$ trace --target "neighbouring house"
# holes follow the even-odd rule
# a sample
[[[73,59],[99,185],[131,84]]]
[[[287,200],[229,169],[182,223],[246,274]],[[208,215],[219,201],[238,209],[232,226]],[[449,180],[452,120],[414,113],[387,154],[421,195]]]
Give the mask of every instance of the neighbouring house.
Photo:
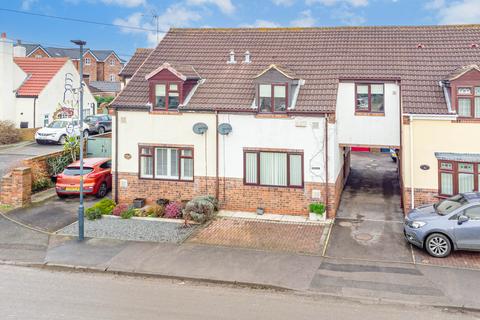
[[[129,61],[125,65],[122,69],[119,74],[121,81],[121,88],[123,89],[139,68],[147,58],[154,49],[150,48],[137,48],[134,54]]]
[[[308,204],[317,200],[327,203],[328,217],[334,217],[349,172],[351,148],[399,148],[399,177],[405,208],[462,191],[479,190],[480,145],[475,139],[480,136],[480,74],[477,66],[480,62],[480,25],[452,26],[220,29],[171,29],[157,47],[135,71],[124,89],[112,103],[114,118],[113,143],[115,186],[115,198],[121,202],[129,202],[138,197],[145,197],[150,202],[160,198],[187,200],[199,194],[211,194],[219,198],[222,210],[253,211],[262,207],[268,213],[308,214]]]
[[[90,81],[88,84],[89,87],[91,92],[94,96],[103,97],[115,97],[121,90],[121,83],[119,82],[101,81]]]
[[[25,57],[26,51],[22,46],[13,46],[13,42],[7,39],[4,33],[0,39],[0,73],[2,77],[0,84],[0,119],[13,121],[17,127],[28,128],[44,127],[56,117],[78,116],[79,93],[78,91],[80,76],[72,62],[67,58],[49,58],[41,59]],[[84,94],[84,115],[93,114],[96,103],[94,98],[89,89],[85,87]]]
[[[84,63],[84,73],[85,81],[99,81],[120,82],[119,72],[121,71],[125,63],[125,61],[118,56],[113,50],[95,50],[86,48],[83,55]],[[79,48],[67,48],[49,47],[38,44],[17,43],[15,46],[21,46],[26,48],[26,56],[36,58],[53,58],[66,57],[72,60],[78,71],[79,67]]]

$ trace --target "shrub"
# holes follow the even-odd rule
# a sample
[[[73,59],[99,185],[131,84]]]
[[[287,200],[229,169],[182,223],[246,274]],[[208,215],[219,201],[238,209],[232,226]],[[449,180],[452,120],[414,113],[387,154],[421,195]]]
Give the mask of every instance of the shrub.
[[[21,130],[17,128],[15,128],[15,124],[13,122],[4,120],[0,120],[0,145],[9,144],[15,143],[20,141],[21,139]]]
[[[211,197],[197,197],[187,203],[184,212],[184,218],[186,219],[190,218],[196,222],[203,223],[213,218],[214,214],[216,211],[216,207],[213,203],[217,203],[215,198]]]
[[[170,202],[165,208],[165,212],[164,217],[167,218],[176,218],[180,217],[182,209],[182,207],[181,203],[177,202]]]
[[[126,204],[119,204],[113,209],[112,214],[112,215],[117,216],[121,216],[121,214],[129,209],[129,206]]]
[[[90,208],[86,210],[86,218],[89,220],[93,220],[100,219],[102,216],[101,210],[98,208]]]
[[[32,178],[32,182],[31,189],[32,187],[32,192],[38,192],[53,186],[53,184],[50,179],[45,169],[37,162],[33,162],[31,163],[30,163]]]
[[[161,217],[164,215],[165,211],[165,207],[160,205],[152,205],[147,208],[145,212],[147,217]]]
[[[48,175],[53,176],[57,175],[62,172],[65,168],[67,166],[72,162],[70,154],[65,153],[59,156],[46,159]]]
[[[309,211],[313,213],[320,214],[318,215],[323,215],[323,212],[324,214],[326,208],[324,203],[318,202],[314,202],[316,203],[311,203],[309,206]]]
[[[123,219],[129,219],[133,217],[135,213],[135,209],[131,207],[126,210],[122,212],[121,211],[120,217]]]
[[[113,200],[106,198],[104,198],[96,203],[91,207],[87,209],[87,211],[91,210],[92,211],[98,209],[99,209],[101,214],[104,215],[110,215],[115,207],[115,203]]]
[[[146,211],[140,208],[135,208],[134,211],[134,216],[137,217],[147,217]]]
[[[193,200],[204,201],[202,200],[209,201],[214,206],[214,210],[217,211],[218,211],[218,201],[215,197],[210,195],[205,195],[207,196],[199,196],[194,198]]]
[[[74,136],[69,136],[66,141],[63,147],[64,154],[66,154],[70,156],[71,163],[77,160],[79,156],[80,150],[80,142],[78,137]]]

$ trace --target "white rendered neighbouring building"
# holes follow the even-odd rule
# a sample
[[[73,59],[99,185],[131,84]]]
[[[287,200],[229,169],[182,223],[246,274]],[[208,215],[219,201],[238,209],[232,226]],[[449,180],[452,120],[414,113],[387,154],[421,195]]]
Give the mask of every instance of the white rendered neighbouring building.
[[[78,89],[80,76],[72,62],[66,58],[25,58],[25,49],[20,45],[13,47],[13,42],[7,38],[3,33],[0,42],[0,120],[8,120],[14,123],[16,127],[33,128],[43,127],[57,117],[78,117],[79,96]],[[94,114],[96,102],[88,87],[84,85],[84,115]]]

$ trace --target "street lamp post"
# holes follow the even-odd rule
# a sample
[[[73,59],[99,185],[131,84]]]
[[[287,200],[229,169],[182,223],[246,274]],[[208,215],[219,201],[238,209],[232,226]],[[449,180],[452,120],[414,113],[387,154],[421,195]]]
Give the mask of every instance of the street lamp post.
[[[79,66],[80,84],[79,91],[80,95],[79,102],[80,141],[80,179],[80,201],[78,211],[78,223],[79,229],[78,238],[79,242],[84,240],[84,199],[83,176],[83,151],[84,147],[83,124],[83,53],[84,45],[86,45],[86,41],[78,40],[71,40],[71,42],[79,46]]]

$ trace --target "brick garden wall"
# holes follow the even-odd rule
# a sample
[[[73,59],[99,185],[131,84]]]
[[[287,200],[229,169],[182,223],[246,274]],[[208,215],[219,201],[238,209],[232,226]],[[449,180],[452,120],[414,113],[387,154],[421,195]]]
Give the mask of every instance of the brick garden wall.
[[[415,188],[414,191],[415,208],[422,205],[435,203],[439,200],[438,195],[438,190],[428,189],[421,189]],[[411,209],[411,188],[404,188],[403,192],[403,196],[402,198],[403,202],[404,214],[408,213]]]
[[[14,169],[9,173],[4,176],[1,181],[0,203],[6,205],[10,205],[14,207],[21,207],[26,205],[31,202],[31,186],[32,182],[31,177],[31,169],[28,167],[19,167]]]

